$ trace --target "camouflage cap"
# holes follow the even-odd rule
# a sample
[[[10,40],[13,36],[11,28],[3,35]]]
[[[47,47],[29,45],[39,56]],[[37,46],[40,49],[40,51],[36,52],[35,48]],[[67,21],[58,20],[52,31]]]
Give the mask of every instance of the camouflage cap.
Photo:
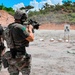
[[[21,18],[23,15],[24,13],[27,17],[25,10],[17,10],[15,13],[14,18],[17,19],[21,19]]]

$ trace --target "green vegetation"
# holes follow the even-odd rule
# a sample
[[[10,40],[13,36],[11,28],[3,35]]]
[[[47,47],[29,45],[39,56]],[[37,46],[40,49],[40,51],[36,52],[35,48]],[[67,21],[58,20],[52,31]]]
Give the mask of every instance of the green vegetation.
[[[15,12],[10,6],[9,8],[5,7],[2,3],[2,5],[0,5],[0,10],[4,10],[8,12],[9,14],[14,15],[14,11]]]
[[[55,5],[50,5],[46,3],[45,4],[41,9],[38,10],[40,11],[31,11],[29,10],[35,7],[29,6],[28,6],[20,8],[22,10],[24,10],[24,8],[27,12],[29,9],[28,17],[38,21],[38,22],[43,23],[47,23],[45,22],[50,23],[60,23],[69,22],[71,24],[75,24],[75,2],[67,1],[69,2],[64,1],[62,5],[59,4]],[[14,15],[14,11],[11,7],[9,8],[5,7],[2,3],[2,5],[0,5],[0,10],[4,10],[13,15]]]
[[[75,24],[75,2],[68,1],[68,2],[65,1],[62,5],[56,4],[58,5],[50,5],[46,3],[41,9],[38,10],[40,11],[30,11],[29,13],[29,17],[33,18],[39,21],[45,22],[43,21],[47,22],[51,22],[52,24],[52,22],[57,23],[69,22],[71,24]],[[41,17],[39,16],[42,15]],[[38,16],[38,20],[37,18]],[[40,20],[40,19],[41,19],[42,20]]]

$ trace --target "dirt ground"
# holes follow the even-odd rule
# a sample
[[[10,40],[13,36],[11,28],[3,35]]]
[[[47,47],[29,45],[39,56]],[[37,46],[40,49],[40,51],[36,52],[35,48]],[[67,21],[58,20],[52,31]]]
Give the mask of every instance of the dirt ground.
[[[59,24],[51,23],[45,23],[47,24],[42,24],[40,25],[40,29],[44,30],[42,29],[46,30],[44,29],[51,30],[63,30],[66,23]],[[75,25],[72,25],[68,24],[70,25],[70,29],[73,30],[75,30]]]
[[[73,30],[70,31],[69,40],[68,42],[67,36],[66,34],[66,39],[64,42],[64,31],[62,30],[35,30],[34,36],[35,34],[35,38],[34,42],[31,42],[29,46],[28,48],[27,46],[27,52],[31,54],[32,56],[32,60],[31,64],[32,68],[31,69],[31,74],[29,75],[75,75],[75,59],[74,61],[75,57],[75,31]],[[9,75],[8,71],[7,70],[7,69],[2,68],[1,73],[0,71],[0,75]],[[8,49],[9,48],[5,49],[8,50]],[[21,73],[19,74],[21,75]]]
[[[35,38],[34,42],[31,42],[29,47],[27,47],[27,52],[31,54],[32,55],[31,70],[31,74],[29,75],[75,75],[75,59],[74,61],[75,57],[75,25],[71,25],[70,30],[71,28],[69,35],[70,36],[66,35],[65,36],[64,38],[64,24],[60,25],[52,24],[44,24],[42,25],[41,25],[39,30],[35,30],[34,36],[35,34]],[[9,19],[11,17],[12,18],[12,16],[10,16],[5,12],[3,10],[1,11],[0,12],[3,12],[0,14],[4,14],[0,17],[0,24],[3,24],[1,25],[6,26],[8,24],[10,24],[8,23],[15,20],[11,19]],[[0,73],[0,75],[9,75],[8,71],[2,67],[2,69]],[[6,51],[10,49],[6,48]],[[22,75],[21,72],[20,75]],[[3,19],[3,23],[2,21]],[[64,40],[65,38],[65,42]],[[7,17],[8,15],[8,18]],[[6,43],[5,44],[6,46]]]
[[[32,55],[33,59],[32,60],[32,70],[31,75],[74,75],[75,73],[75,59],[74,61],[75,57],[75,53],[74,55],[75,47],[75,38],[73,36],[75,36],[75,34],[71,34],[75,32],[75,31],[71,31],[70,35],[72,35],[72,37],[70,39],[68,43],[65,39],[65,43],[63,39],[60,41],[57,39],[65,37],[63,35],[63,31],[57,30],[58,31],[54,30],[52,31],[44,30],[39,32],[38,31],[34,33],[36,33],[35,41],[29,45],[31,45],[31,46],[29,50]],[[54,38],[54,40],[52,43],[51,39]],[[69,51],[73,51],[73,54],[72,52],[70,53],[67,52]],[[37,37],[38,36],[40,37]]]

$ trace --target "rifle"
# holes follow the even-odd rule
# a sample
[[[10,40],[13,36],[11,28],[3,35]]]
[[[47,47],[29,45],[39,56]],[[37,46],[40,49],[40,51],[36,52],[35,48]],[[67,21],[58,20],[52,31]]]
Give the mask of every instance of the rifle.
[[[31,19],[27,22],[24,22],[23,26],[24,25],[30,25],[30,23],[33,27],[32,31],[34,34],[34,29],[37,29],[38,31],[40,24],[39,23]],[[26,42],[26,47],[30,46],[29,45],[29,42],[27,41],[26,40],[27,44]]]
[[[24,22],[24,25],[30,25],[30,23],[33,27],[32,31],[34,34],[34,29],[37,29],[38,31],[40,24],[39,23],[31,19],[27,22]]]

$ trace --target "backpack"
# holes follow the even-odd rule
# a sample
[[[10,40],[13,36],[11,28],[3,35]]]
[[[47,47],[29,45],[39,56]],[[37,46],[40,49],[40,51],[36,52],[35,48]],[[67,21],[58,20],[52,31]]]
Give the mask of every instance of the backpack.
[[[5,41],[6,39],[7,47],[10,48],[14,48],[14,44],[12,36],[12,29],[14,26],[13,27],[11,23],[9,26],[8,24],[8,27],[4,30],[3,34]]]

